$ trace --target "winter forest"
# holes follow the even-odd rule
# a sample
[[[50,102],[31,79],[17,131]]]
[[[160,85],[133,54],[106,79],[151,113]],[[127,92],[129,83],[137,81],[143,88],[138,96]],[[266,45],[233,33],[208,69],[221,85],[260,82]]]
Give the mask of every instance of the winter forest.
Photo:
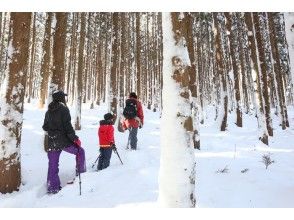
[[[294,89],[293,85],[294,69],[294,13],[264,12],[183,12],[164,13],[158,12],[11,12],[0,12],[0,207],[174,207],[196,208],[212,207],[294,207]],[[55,195],[46,195],[46,183],[48,164],[47,152],[48,136],[42,128],[45,114],[52,99],[52,94],[60,89],[68,94],[66,104],[70,111],[72,125],[85,150],[87,171],[75,179],[75,157],[62,151],[59,163],[59,173],[62,189]],[[138,131],[138,149],[134,152],[124,147],[129,144],[128,131],[121,132],[120,128],[126,101],[131,92],[135,92],[143,107],[145,124]],[[118,154],[112,153],[110,165],[107,169],[98,172],[92,164],[99,155],[99,147],[97,133],[100,121],[107,112],[114,115],[114,135]],[[67,184],[73,177],[75,182]]]

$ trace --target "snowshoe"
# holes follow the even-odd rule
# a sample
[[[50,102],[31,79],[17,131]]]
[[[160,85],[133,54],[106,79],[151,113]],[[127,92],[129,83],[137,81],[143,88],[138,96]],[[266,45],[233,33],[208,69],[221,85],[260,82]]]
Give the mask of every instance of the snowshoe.
[[[59,189],[55,190],[53,190],[47,191],[47,194],[50,195],[57,194],[62,188],[60,185]]]
[[[72,180],[67,181],[68,186],[69,185],[74,183],[75,179],[74,177]]]

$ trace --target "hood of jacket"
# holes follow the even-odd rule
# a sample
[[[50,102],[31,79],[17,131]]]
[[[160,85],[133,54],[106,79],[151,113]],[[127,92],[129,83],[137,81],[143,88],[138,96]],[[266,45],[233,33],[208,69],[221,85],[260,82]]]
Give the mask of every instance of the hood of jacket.
[[[48,110],[51,111],[55,111],[60,108],[60,107],[64,105],[64,104],[60,102],[52,101],[48,106]]]

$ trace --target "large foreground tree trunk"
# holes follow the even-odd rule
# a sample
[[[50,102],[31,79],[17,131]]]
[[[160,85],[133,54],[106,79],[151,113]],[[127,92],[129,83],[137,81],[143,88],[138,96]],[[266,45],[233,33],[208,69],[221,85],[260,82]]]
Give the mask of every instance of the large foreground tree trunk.
[[[6,78],[6,83],[3,94],[1,94],[0,103],[1,101],[0,108],[0,193],[9,193],[19,189],[21,181],[20,150],[21,135],[23,119],[23,106],[25,91],[26,78],[29,46],[29,37],[31,17],[31,13],[11,13],[11,17],[12,35],[10,36],[9,45],[10,50],[8,52],[9,59],[8,74]]]
[[[193,135],[193,122],[191,102],[191,92],[189,88],[189,69],[191,69],[187,48],[185,44],[185,39],[183,35],[183,14],[177,13],[163,13],[163,40],[164,44],[163,55],[163,74],[163,103],[162,122],[161,147],[161,161],[159,181],[159,200],[163,206],[170,207],[195,207],[196,202],[195,195],[195,161]]]

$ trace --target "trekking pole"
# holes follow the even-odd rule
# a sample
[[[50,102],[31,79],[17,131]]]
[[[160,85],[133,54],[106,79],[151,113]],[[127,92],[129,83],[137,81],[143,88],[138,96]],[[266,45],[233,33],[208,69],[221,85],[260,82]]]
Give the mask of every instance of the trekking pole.
[[[78,146],[78,155],[76,156],[78,156],[77,160],[78,164],[78,168],[79,182],[79,186],[80,196],[81,194],[81,182],[80,167],[80,149]]]
[[[123,163],[120,157],[116,148],[113,148],[113,150],[117,155],[122,165],[123,165]]]
[[[94,167],[101,155],[100,153],[97,158],[93,164],[92,163],[92,168],[94,168]]]

